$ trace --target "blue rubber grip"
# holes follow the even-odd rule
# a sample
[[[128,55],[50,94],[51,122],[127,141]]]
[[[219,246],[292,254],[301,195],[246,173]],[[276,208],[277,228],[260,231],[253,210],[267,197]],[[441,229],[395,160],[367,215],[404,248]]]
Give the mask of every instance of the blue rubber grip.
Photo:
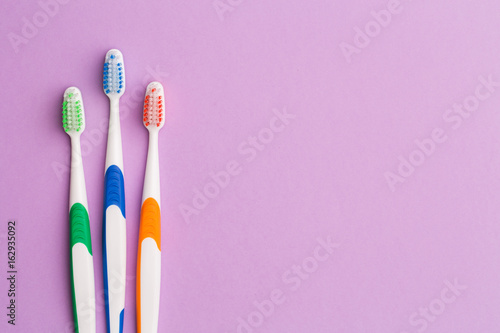
[[[105,176],[105,183],[104,206],[104,212],[110,205],[115,205],[119,207],[121,211],[124,218],[125,218],[125,200],[124,183],[124,179],[123,174],[119,167],[115,165],[110,165],[106,171]]]
[[[111,165],[105,172],[104,208],[103,213],[103,234],[102,238],[103,242],[103,264],[104,286],[104,292],[106,313],[107,325],[107,332],[110,333],[110,325],[109,304],[108,283],[107,260],[106,235],[106,211],[109,206],[114,205],[119,207],[124,218],[125,218],[125,202],[124,179],[123,174],[119,167],[115,165]],[[120,318],[120,332],[123,332],[123,316],[124,310],[122,310]]]

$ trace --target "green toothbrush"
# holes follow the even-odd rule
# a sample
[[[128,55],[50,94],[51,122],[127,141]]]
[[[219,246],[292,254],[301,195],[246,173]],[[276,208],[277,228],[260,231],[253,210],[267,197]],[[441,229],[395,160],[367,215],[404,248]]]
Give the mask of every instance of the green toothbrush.
[[[95,294],[93,260],[86,190],[81,152],[80,137],[85,127],[84,107],[80,90],[74,86],[65,90],[62,111],[64,131],[71,137],[71,170],[69,206],[70,238],[71,284],[72,288],[74,321],[76,333],[96,333],[95,307]]]

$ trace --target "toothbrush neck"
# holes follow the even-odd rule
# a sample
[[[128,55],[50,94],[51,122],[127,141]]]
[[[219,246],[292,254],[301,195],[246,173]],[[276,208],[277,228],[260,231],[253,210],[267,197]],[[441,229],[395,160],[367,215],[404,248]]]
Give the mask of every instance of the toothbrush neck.
[[[108,135],[107,150],[105,171],[110,165],[115,165],[119,167],[123,171],[123,160],[122,145],[120,124],[119,109],[119,99],[113,97],[110,101],[110,111],[109,126]]]
[[[71,168],[72,170],[78,168],[82,166],[82,157],[80,140],[80,136],[78,135],[76,136],[71,136]]]
[[[151,130],[149,134],[149,142],[145,176],[143,192],[143,201],[150,197],[155,198],[160,206],[160,174],[159,163],[158,140],[158,130]]]
[[[70,200],[69,205],[70,209],[74,203],[78,202],[82,204],[87,208],[87,201],[85,183],[81,149],[80,140],[80,134],[75,136],[71,136],[71,164],[70,187]]]
[[[118,113],[119,111],[119,98],[110,98],[110,112],[113,113]]]

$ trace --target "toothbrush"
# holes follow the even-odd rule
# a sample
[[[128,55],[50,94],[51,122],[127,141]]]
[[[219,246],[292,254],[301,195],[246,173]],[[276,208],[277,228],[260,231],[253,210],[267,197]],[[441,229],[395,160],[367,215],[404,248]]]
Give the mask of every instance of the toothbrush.
[[[142,202],[140,223],[137,274],[137,332],[142,333],[150,333],[157,332],[159,311],[161,270],[161,222],[160,199],[160,179],[158,145],[158,135],[165,122],[164,101],[164,91],[162,85],[158,82],[152,82],[147,86],[144,105],[143,122],[149,133],[149,143],[145,175]]]
[[[75,87],[70,87],[64,92],[62,109],[63,127],[66,133],[70,136],[72,149],[71,158],[70,194],[69,203],[70,239],[71,254],[70,259],[71,282],[73,302],[74,325],[76,333],[96,333],[94,272],[87,199],[81,151],[80,138],[81,134],[85,128],[85,118],[81,91]]]
[[[110,113],[105,172],[104,208],[103,215],[103,268],[107,326],[107,333],[123,333],[126,274],[126,234],[125,201],[123,170],[123,160],[119,113],[119,100],[125,90],[125,73],[122,53],[118,50],[112,49],[106,53],[103,71],[103,89],[110,101]]]

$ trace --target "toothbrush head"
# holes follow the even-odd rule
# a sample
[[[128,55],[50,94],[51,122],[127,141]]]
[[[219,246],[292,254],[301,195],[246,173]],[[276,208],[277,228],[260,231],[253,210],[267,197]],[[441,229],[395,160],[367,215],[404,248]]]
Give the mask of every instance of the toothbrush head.
[[[75,87],[70,87],[65,90],[63,97],[62,114],[63,127],[65,131],[71,136],[73,134],[81,134],[85,128],[85,120],[83,102],[81,93],[79,89]]]
[[[112,49],[107,52],[105,59],[103,70],[103,89],[105,93],[109,97],[115,96],[119,97],[124,94],[125,88],[125,71],[124,67],[123,56],[121,52],[116,49]]]
[[[147,87],[145,96],[143,114],[143,121],[144,125],[148,130],[155,129],[161,129],[165,122],[165,109],[164,90],[162,84],[158,82],[151,82]]]

